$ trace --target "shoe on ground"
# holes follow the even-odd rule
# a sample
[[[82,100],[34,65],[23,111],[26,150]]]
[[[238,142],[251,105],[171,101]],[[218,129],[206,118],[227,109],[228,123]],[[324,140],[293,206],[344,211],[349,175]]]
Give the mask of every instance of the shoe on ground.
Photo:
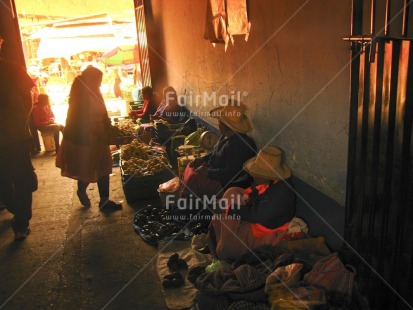
[[[86,192],[83,192],[78,190],[77,193],[77,195],[81,203],[84,207],[90,207],[91,205],[91,203],[89,197],[88,197]]]
[[[27,231],[19,232],[15,232],[15,236],[14,239],[17,240],[22,240],[26,238],[27,238],[31,231],[29,226],[26,230]]]
[[[110,200],[104,200],[99,202],[99,209],[122,209],[122,204],[120,203],[115,203],[114,201]]]

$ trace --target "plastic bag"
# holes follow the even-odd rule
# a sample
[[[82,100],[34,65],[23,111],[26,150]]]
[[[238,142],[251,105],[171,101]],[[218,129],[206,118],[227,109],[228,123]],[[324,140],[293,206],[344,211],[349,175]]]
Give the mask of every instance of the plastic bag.
[[[228,264],[223,261],[215,259],[213,259],[212,263],[205,268],[205,272],[211,273],[212,272],[219,270],[223,265]]]
[[[166,182],[159,185],[159,187],[158,191],[161,192],[175,192],[179,190],[180,188],[180,181],[179,177],[176,177]]]

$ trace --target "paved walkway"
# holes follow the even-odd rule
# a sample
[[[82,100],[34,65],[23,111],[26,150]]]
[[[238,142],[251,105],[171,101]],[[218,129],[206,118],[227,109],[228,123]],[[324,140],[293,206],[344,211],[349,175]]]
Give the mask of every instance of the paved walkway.
[[[60,176],[60,170],[54,166],[55,156],[42,152],[33,159],[39,179],[39,190],[34,193],[33,210],[33,217],[30,224],[32,232],[26,240],[14,241],[10,223],[12,216],[6,210],[0,211],[0,309],[166,309],[155,267],[157,250],[142,241],[134,232],[132,226],[133,216],[137,209],[150,203],[155,204],[160,200],[139,202],[135,207],[123,202],[123,210],[112,212],[101,212],[98,208],[98,193],[96,184],[91,184],[87,191],[92,200],[92,208],[84,209],[80,204],[76,195],[75,181]],[[111,179],[111,199],[124,200],[119,169],[114,167]]]

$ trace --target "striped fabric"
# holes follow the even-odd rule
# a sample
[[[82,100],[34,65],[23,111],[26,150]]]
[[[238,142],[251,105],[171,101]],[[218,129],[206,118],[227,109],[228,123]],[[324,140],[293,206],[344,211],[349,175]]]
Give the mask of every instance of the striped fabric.
[[[347,269],[343,264],[340,259],[337,253],[332,253],[332,254],[321,259],[315,263],[312,270],[304,276],[305,282],[314,286],[325,289],[328,292],[337,292],[342,293],[351,297],[355,272]]]

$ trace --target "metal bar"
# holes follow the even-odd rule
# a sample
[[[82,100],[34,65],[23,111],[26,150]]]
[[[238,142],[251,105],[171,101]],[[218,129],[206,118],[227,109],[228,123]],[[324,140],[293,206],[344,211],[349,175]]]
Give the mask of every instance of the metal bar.
[[[404,0],[403,10],[403,14],[402,31],[402,35],[403,37],[407,36],[408,32],[408,23],[409,9],[411,1],[412,0]]]
[[[389,115],[390,95],[391,65],[392,42],[388,42],[383,45],[384,50],[383,69],[383,102],[381,112],[381,128],[382,126],[381,136],[380,157],[383,165],[387,168],[386,164],[387,160],[388,149],[387,144],[389,139],[388,126]],[[381,211],[381,216],[378,216],[376,220],[379,229],[378,240],[378,245],[379,247],[378,256],[385,257],[385,253],[384,251],[386,242],[387,230],[387,223],[385,220],[388,215],[388,210],[386,207],[387,204],[383,202],[385,197],[389,197],[388,190],[388,175],[385,173],[381,173],[378,179],[378,193],[382,198],[379,204],[379,208]],[[379,270],[381,275],[386,265],[384,259],[379,261],[378,272]]]
[[[377,75],[379,70],[378,63],[370,60],[375,57],[376,49],[378,46],[374,40],[370,46],[369,61],[369,76],[367,77],[369,86],[369,97],[366,106],[367,108],[364,112],[366,115],[364,119],[365,123],[366,137],[366,159],[364,163],[364,176],[366,176],[364,188],[365,198],[362,200],[366,210],[364,217],[366,241],[374,239],[373,228],[375,213],[375,206],[376,186],[375,182],[377,177],[377,170],[378,154],[374,151],[377,147],[376,119],[377,97],[380,96],[377,92],[378,85],[380,80]],[[365,253],[363,257],[369,261],[372,261],[372,256],[374,256],[374,244],[368,241],[365,248]]]
[[[399,140],[401,143],[399,156],[400,170],[398,185],[399,207],[397,211],[396,251],[397,255],[395,261],[397,266],[408,265],[412,258],[412,254],[408,246],[413,240],[411,224],[411,219],[408,215],[412,216],[411,205],[411,193],[413,189],[409,186],[412,176],[411,166],[413,153],[411,153],[412,145],[411,145],[413,117],[413,91],[410,86],[413,81],[413,63],[411,47],[411,42],[402,42],[400,68],[401,73],[400,76],[399,92],[403,92],[404,96],[398,101],[397,114],[399,133]],[[409,289],[405,284],[409,282],[409,273],[404,270],[398,270],[395,277],[399,292],[406,297],[410,295]]]
[[[375,33],[375,20],[376,12],[375,14],[376,4],[376,0],[371,0],[370,20],[370,33],[373,37]]]
[[[355,171],[356,161],[357,138],[358,100],[360,65],[360,42],[352,42],[350,58],[351,56],[350,79],[350,103],[349,126],[348,153],[347,176],[347,184],[345,218],[345,229],[344,236],[346,240],[353,241],[353,229],[356,225],[353,219],[355,214],[356,204],[355,197],[355,183],[356,175]]]
[[[389,33],[389,29],[390,13],[390,0],[386,0],[385,8],[386,6],[385,13],[385,17],[384,34],[386,37]]]
[[[380,172],[380,161],[385,144],[383,142],[382,117],[383,105],[385,104],[384,95],[384,91],[385,85],[384,81],[385,71],[384,60],[386,43],[383,41],[378,41],[377,68],[376,99],[374,114],[374,139],[372,151],[373,155],[372,163],[373,171],[371,180],[372,196],[373,197],[370,208],[374,210],[373,218],[371,218],[370,236],[378,242],[372,244],[372,250],[376,255],[380,256],[380,245],[383,239],[383,235],[381,238],[381,230],[382,228],[380,224],[383,217],[383,213],[384,211],[380,202],[383,190],[384,190],[383,185],[384,181]],[[380,260],[376,267],[378,272],[381,274],[383,266],[380,266]]]
[[[359,105],[359,123],[358,128],[360,132],[358,136],[359,142],[359,156],[357,160],[358,161],[356,167],[359,179],[356,183],[360,191],[357,198],[359,206],[358,223],[357,232],[360,237],[359,246],[363,253],[368,247],[369,240],[367,238],[368,222],[365,221],[369,218],[366,217],[368,205],[365,203],[368,199],[368,195],[366,192],[366,185],[367,177],[366,173],[367,169],[366,162],[367,164],[368,150],[367,146],[368,140],[368,122],[369,112],[370,90],[370,62],[368,61],[368,57],[371,46],[367,45],[366,48],[366,52],[363,56],[364,59],[363,64],[364,68],[363,73],[363,89],[364,89],[362,102]]]
[[[372,40],[372,37],[370,36],[351,36],[349,37],[343,37],[343,40],[346,41],[360,41],[364,42],[364,41],[368,42]]]
[[[362,33],[363,13],[363,1],[352,0],[352,5],[351,23],[350,36],[359,35]]]
[[[397,216],[397,200],[395,196],[394,189],[396,184],[395,179],[397,176],[397,152],[397,144],[395,139],[397,125],[396,118],[398,95],[397,93],[398,89],[399,63],[400,51],[400,42],[395,40],[392,44],[390,83],[388,125],[388,130],[385,163],[385,173],[386,177],[385,184],[385,191],[383,194],[383,207],[386,209],[387,213],[383,220],[385,223],[387,234],[386,232],[385,241],[383,245],[384,249],[383,253],[392,253],[394,252],[396,222]],[[393,267],[395,262],[394,259],[395,258],[392,254],[391,256],[386,256],[380,258],[385,260],[384,278],[388,281],[390,285],[394,285],[394,275]]]
[[[396,37],[384,36],[377,36],[373,38],[373,37],[369,35],[370,36],[357,36],[343,37],[342,39],[345,41],[355,41],[368,42],[374,40],[376,41],[381,40],[395,40],[404,41],[408,40],[409,41],[413,41],[413,38]]]

